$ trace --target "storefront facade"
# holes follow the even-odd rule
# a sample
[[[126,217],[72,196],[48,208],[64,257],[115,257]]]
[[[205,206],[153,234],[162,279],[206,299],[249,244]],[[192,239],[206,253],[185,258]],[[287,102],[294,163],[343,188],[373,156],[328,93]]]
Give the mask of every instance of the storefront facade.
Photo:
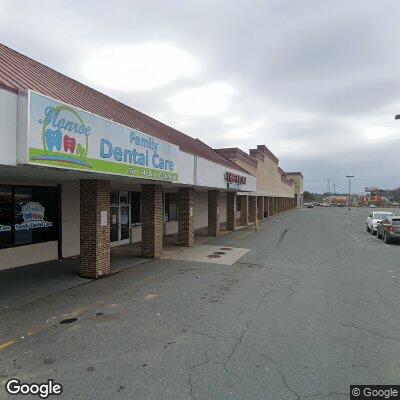
[[[256,190],[251,193],[239,193],[237,203],[237,208],[238,212],[237,216],[239,224],[246,225],[283,211],[287,211],[299,206],[297,202],[297,197],[302,198],[303,189],[302,182],[302,174],[300,180],[300,176],[296,175],[299,184],[296,186],[291,176],[283,171],[279,166],[279,159],[264,145],[259,145],[254,149],[250,149],[249,154],[238,148],[228,148],[216,149],[214,150],[227,159],[231,160],[252,175],[256,176]]]
[[[211,236],[218,236],[221,228],[227,229],[227,199],[240,190],[255,190],[256,178],[221,158],[215,160],[181,150],[180,146],[66,103],[30,90],[12,91],[0,88],[0,133],[5,145],[0,148],[0,269],[15,267],[54,259],[80,255],[85,265],[81,271],[82,275],[97,277],[109,273],[109,267],[102,268],[100,259],[109,259],[110,247],[133,243],[142,242],[143,256],[157,259],[162,253],[162,236],[177,234],[181,245],[191,245],[197,229],[208,228]],[[239,174],[245,178],[239,186],[228,188],[226,173]],[[205,144],[200,144],[198,153],[204,153]]]
[[[218,237],[222,229],[233,232],[238,225],[245,226],[274,213],[293,208],[295,195],[293,182],[278,166],[278,159],[264,146],[258,146],[248,154],[235,149],[214,150],[204,143],[170,127],[0,44],[0,229],[0,269],[9,268],[80,255],[81,276],[96,278],[110,274],[110,255],[112,247],[139,244],[144,258],[158,258],[162,256],[164,238],[172,236],[179,246],[192,246],[197,232],[205,231],[208,236]]]

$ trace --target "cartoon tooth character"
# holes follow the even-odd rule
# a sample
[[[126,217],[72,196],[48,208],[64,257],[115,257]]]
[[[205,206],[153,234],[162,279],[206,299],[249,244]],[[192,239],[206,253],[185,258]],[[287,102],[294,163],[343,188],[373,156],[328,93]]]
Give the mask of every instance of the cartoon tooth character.
[[[76,144],[76,139],[67,135],[65,135],[64,138],[63,143],[64,141],[64,151],[66,152],[70,151],[71,154],[73,154],[75,150]]]
[[[47,128],[45,134],[46,143],[47,149],[52,152],[54,148],[58,151],[62,150],[61,149],[62,135],[61,130],[54,130]]]

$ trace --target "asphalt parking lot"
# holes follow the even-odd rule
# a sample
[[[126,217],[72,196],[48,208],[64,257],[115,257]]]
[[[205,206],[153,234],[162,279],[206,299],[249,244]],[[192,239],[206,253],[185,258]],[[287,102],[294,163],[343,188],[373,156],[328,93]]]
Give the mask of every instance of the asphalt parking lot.
[[[64,391],[60,398],[73,399],[255,399],[349,399],[349,384],[397,384],[400,373],[400,245],[386,245],[364,230],[365,210],[337,208],[299,209],[266,219],[259,231],[241,230],[210,241],[208,245],[251,249],[233,265],[172,260],[160,260],[143,264],[98,281],[94,281],[0,313],[0,398],[8,398],[3,386],[8,379],[15,377],[25,382],[43,382],[50,378],[62,384]]]

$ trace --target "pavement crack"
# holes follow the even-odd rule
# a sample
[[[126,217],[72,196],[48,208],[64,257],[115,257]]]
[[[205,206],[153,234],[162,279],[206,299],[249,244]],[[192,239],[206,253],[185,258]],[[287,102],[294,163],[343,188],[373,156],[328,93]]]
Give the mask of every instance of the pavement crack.
[[[190,397],[195,400],[197,398],[194,396],[193,389],[194,391],[193,382],[193,374],[194,370],[210,362],[209,357],[208,359],[208,354],[207,349],[204,354],[205,356],[205,361],[203,361],[193,365],[191,365],[187,368],[189,369],[188,384],[190,390],[189,393]]]
[[[260,310],[265,299],[269,294],[274,294],[276,290],[270,290],[266,292],[261,296],[261,297],[257,304],[256,311],[258,311]]]
[[[400,341],[400,337],[390,336],[384,335],[369,329],[359,327],[353,324],[348,324],[323,320],[319,320],[319,321],[338,326],[350,328],[371,334],[385,339],[390,340]]]
[[[223,339],[236,340],[232,338],[227,336],[221,335],[213,335],[209,334],[199,331],[195,330],[191,330],[192,333],[194,334],[203,336],[214,339]]]
[[[293,394],[296,398],[296,400],[300,400],[302,396],[302,395],[295,391],[288,383],[286,379],[286,378],[282,372],[279,369],[277,370],[281,377],[282,382],[285,388]]]
[[[229,361],[237,349],[242,343],[244,337],[250,325],[251,321],[251,319],[249,319],[246,324],[246,326],[243,330],[239,338],[235,340],[237,341],[228,355],[228,359]]]

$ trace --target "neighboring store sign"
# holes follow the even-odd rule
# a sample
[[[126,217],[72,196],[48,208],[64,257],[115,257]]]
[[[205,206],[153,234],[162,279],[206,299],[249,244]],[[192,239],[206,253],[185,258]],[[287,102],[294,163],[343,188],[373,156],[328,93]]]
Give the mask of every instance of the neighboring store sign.
[[[44,165],[59,168],[65,168],[150,179],[169,181],[178,181],[178,160],[179,150],[178,146],[173,145],[138,131],[51,99],[31,91],[28,91],[28,108],[27,135],[25,139],[20,136],[20,162],[38,165]]]
[[[245,186],[246,182],[246,177],[234,173],[228,172],[226,172],[225,177],[225,178],[227,182],[227,188],[230,189],[241,189],[244,184]]]
[[[37,202],[31,202],[22,206],[22,212],[23,222],[20,224],[15,224],[15,230],[17,231],[24,230],[28,230],[38,228],[43,228],[52,227],[54,223],[44,220],[45,208],[41,204]]]

